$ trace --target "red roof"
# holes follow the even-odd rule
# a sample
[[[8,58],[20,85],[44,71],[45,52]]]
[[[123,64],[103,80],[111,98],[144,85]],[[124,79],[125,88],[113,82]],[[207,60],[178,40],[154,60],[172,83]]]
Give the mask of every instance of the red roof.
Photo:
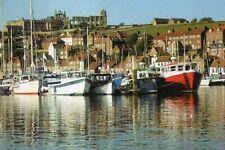
[[[215,59],[211,65],[210,67],[225,67],[225,59]]]

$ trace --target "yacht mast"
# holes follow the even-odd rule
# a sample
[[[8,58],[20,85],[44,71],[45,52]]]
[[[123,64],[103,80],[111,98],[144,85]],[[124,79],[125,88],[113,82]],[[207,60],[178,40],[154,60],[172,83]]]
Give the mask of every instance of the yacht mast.
[[[104,46],[103,47],[104,42],[104,38],[102,33],[102,68],[104,72],[104,50],[103,52]]]
[[[89,43],[88,38],[88,33],[89,35],[88,30],[88,25],[87,28],[87,53],[88,57],[87,55],[88,60],[87,64],[88,70],[89,72],[89,61],[90,63],[89,56],[89,45],[88,41]]]
[[[4,72],[5,69],[5,56],[4,43],[4,31],[2,27],[2,70],[4,74],[5,70]]]
[[[183,59],[184,63],[185,66],[186,61],[185,63],[186,58],[185,60],[186,54],[185,56],[186,50],[186,45],[185,41],[186,43],[185,38],[185,33],[183,38],[184,42],[184,45],[183,43],[184,47],[184,55],[183,53],[184,59],[183,57],[184,61]]]
[[[4,33],[4,27],[2,27],[2,63],[1,61],[2,65],[2,67],[1,65],[3,74],[5,73],[5,51],[4,47],[5,49],[4,45],[5,47],[4,42],[5,42]],[[3,11],[4,7],[4,1],[1,1],[1,15],[2,19],[1,17],[2,22],[4,22],[4,9]]]
[[[13,46],[12,39],[13,41],[12,34],[12,26],[10,31],[11,37],[11,45],[10,58],[10,72],[12,75],[13,71]]]
[[[33,72],[34,67],[33,54],[33,36],[32,38],[33,34],[33,20],[32,22],[33,18],[33,14],[32,5],[32,0],[28,0],[30,1],[30,29],[31,43],[31,71]]]

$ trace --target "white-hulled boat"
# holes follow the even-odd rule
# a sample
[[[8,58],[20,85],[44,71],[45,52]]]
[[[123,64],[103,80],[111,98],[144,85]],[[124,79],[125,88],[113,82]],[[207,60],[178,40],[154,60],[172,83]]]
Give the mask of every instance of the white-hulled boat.
[[[85,95],[89,94],[91,83],[90,79],[87,78],[87,76],[86,72],[74,71],[71,71],[67,72],[61,72],[56,76],[54,76],[44,77],[43,82],[48,82],[46,83],[45,84],[45,88],[41,88],[46,90],[48,94],[55,95]]]
[[[10,79],[3,79],[3,80],[0,86],[0,94],[4,94],[3,95],[7,94],[7,95],[11,94],[14,82],[13,79],[9,78]]]
[[[38,94],[40,93],[40,89],[41,85],[40,82],[36,76],[30,75],[19,75],[21,76],[17,77],[16,82],[13,88],[13,93],[16,94]]]
[[[109,95],[116,94],[116,86],[112,79],[112,78],[111,74],[95,73],[97,74],[90,74],[89,77],[91,79],[92,83],[90,91],[90,94],[96,94],[105,95]]]
[[[211,83],[211,78],[209,77],[205,77],[201,79],[200,86],[209,86]]]

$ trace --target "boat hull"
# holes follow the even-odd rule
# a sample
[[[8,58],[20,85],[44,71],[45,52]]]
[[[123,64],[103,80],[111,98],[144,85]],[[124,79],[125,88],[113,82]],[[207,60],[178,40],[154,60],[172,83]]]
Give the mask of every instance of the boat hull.
[[[138,79],[137,81],[137,85],[139,90],[139,92],[144,94],[147,93],[157,93],[158,91],[158,86],[162,84],[163,79],[161,78],[153,78],[149,77],[149,78]]]
[[[202,76],[203,75],[199,72],[195,71],[192,71],[188,72],[182,72],[178,74],[175,74],[170,76],[164,77],[164,81],[160,87],[159,86],[160,92],[170,93],[183,92],[188,92],[192,93],[193,92],[197,92],[199,88]]]
[[[89,80],[85,78],[81,78],[79,79],[75,79],[59,84],[53,86],[49,86],[49,88],[48,93],[52,95],[85,95],[89,94],[91,84]]]
[[[200,85],[201,86],[209,86],[211,82],[211,79],[202,79]]]
[[[40,90],[40,82],[39,80],[36,80],[32,81],[23,82],[16,84],[13,88],[13,93],[16,94],[39,94]]]
[[[11,86],[0,86],[0,95],[7,95],[11,94]]]
[[[111,95],[117,93],[115,92],[116,90],[116,86],[113,82],[109,82],[104,84],[103,84],[99,86],[92,85],[90,93],[92,94],[107,95]]]

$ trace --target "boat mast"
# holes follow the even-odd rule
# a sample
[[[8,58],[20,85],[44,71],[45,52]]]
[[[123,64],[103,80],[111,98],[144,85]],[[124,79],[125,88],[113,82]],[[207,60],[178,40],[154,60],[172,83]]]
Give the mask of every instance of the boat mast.
[[[4,33],[4,29],[2,26],[2,69],[3,75],[5,72],[5,38]],[[1,7],[2,12],[1,15],[2,13],[2,20],[4,23],[4,18],[3,20],[4,16],[3,14],[4,10],[3,11],[4,5],[3,7],[4,3],[5,2],[1,1],[2,5],[1,4],[2,8]]]
[[[5,53],[4,50],[5,52],[4,47],[4,31],[2,27],[2,70],[4,74],[5,70],[4,72],[5,68]]]
[[[179,49],[178,40],[176,43],[176,49],[177,47],[176,52],[176,56],[179,64]]]
[[[10,58],[10,72],[12,75],[13,71],[13,46],[12,39],[13,41],[12,34],[12,26],[10,30],[11,38],[11,45]]]
[[[23,27],[23,53],[24,51],[23,60],[24,61],[23,64],[24,62],[23,66],[23,70],[25,73],[26,67],[26,50],[27,46],[26,48],[26,42],[25,31],[25,27]]]
[[[90,61],[89,58],[90,60],[89,55],[89,45],[88,41],[89,43],[88,37],[88,33],[89,35],[88,30],[88,25],[87,28],[87,56],[88,54],[87,58],[88,60],[87,59],[88,63],[87,61],[88,72],[89,70],[89,63]]]
[[[31,71],[33,72],[34,67],[33,54],[33,36],[32,38],[33,34],[33,20],[32,22],[33,18],[32,4],[32,0],[28,0],[30,1],[30,29],[31,43]]]
[[[186,45],[185,41],[186,43],[185,38],[185,33],[184,35],[184,39],[183,37],[184,42],[183,46],[184,44],[184,55],[183,53],[184,59],[183,57],[184,61],[183,59],[184,63],[184,67],[186,62],[185,61],[186,54],[185,56],[186,50]]]
[[[102,68],[103,72],[105,68],[104,67],[104,54],[103,47],[104,49],[103,44],[104,42],[103,35],[102,33]]]

